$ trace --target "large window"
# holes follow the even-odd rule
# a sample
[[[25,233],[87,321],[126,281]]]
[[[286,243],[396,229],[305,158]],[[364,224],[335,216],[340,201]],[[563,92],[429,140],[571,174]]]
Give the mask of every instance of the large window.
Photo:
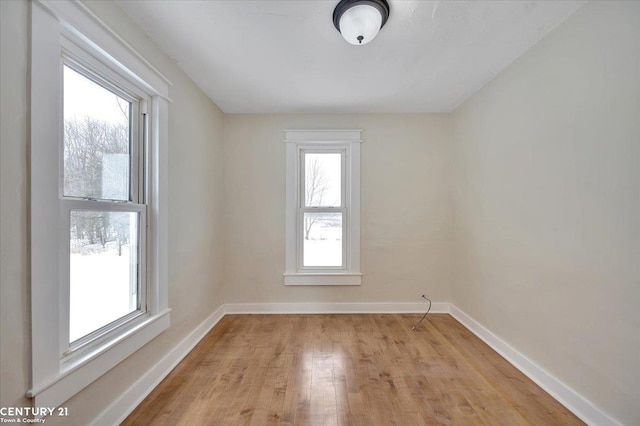
[[[125,87],[83,67],[77,59],[72,60],[64,55],[63,60],[63,113],[62,162],[59,166],[63,173],[60,185],[60,206],[66,226],[61,231],[68,236],[69,244],[61,247],[61,257],[67,258],[70,273],[62,279],[68,283],[69,305],[63,310],[68,332],[65,353],[69,354],[79,345],[115,327],[127,317],[142,312],[146,305],[144,298],[144,284],[146,227],[140,225],[146,223],[146,202],[142,183],[146,180],[142,171],[148,169],[142,156],[146,143],[144,106],[148,101],[144,95],[128,92]]]
[[[359,268],[359,173],[360,131],[325,131],[287,130],[286,134],[287,150],[287,253],[285,279],[286,285],[357,285],[361,283],[361,274]]]
[[[56,407],[147,343],[169,326],[166,263],[166,147],[168,99],[168,81],[104,25],[93,19],[81,3],[69,1],[31,3],[31,218],[32,384],[26,395],[35,399],[34,406]]]

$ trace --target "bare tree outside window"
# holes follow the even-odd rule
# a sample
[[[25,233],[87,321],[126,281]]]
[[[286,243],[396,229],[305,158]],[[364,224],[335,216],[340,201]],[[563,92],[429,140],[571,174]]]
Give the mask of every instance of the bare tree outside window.
[[[129,171],[129,131],[128,126],[100,121],[87,116],[82,119],[69,119],[64,122],[65,141],[64,148],[64,158],[65,162],[64,179],[65,194],[98,199],[128,199]],[[113,223],[107,212],[95,212],[94,214],[85,216],[77,221],[73,236],[90,244],[100,243],[104,250],[108,241],[114,241],[118,247],[118,254],[121,254],[122,245],[128,242],[120,228],[127,228],[128,224]]]
[[[103,193],[104,157],[113,154],[122,154],[128,159],[129,153],[129,129],[128,125],[118,123],[114,124],[87,116],[80,119],[66,119],[64,123],[64,195],[101,199],[114,197],[105,197]],[[129,179],[128,175],[123,177],[124,189],[128,200],[128,183]],[[128,174],[128,160],[126,161],[124,172]]]
[[[305,153],[304,157],[305,167],[304,194],[304,207],[339,207],[341,202],[341,153]],[[304,238],[308,240],[310,238],[312,227],[323,217],[317,214],[313,219],[309,218],[305,219],[304,228]]]
[[[322,206],[326,194],[329,189],[329,178],[327,170],[324,168],[317,155],[311,157],[305,164],[305,206]],[[305,216],[304,222],[305,238],[307,241],[313,225],[317,222],[320,217],[317,214],[312,217]]]
[[[137,123],[132,120],[134,109],[132,101],[124,98],[92,78],[65,65],[64,75],[63,170],[62,193],[72,203],[76,203],[69,212],[69,341],[72,342],[138,309],[139,265],[140,261],[139,238],[141,216],[137,208],[138,188],[132,188],[132,173],[137,151]],[[120,208],[131,204],[131,210]]]
[[[341,246],[342,234],[342,214],[340,210],[342,201],[342,152],[305,152],[303,157],[304,161],[304,211],[301,216],[303,229],[303,265],[308,266],[338,266],[342,264]]]

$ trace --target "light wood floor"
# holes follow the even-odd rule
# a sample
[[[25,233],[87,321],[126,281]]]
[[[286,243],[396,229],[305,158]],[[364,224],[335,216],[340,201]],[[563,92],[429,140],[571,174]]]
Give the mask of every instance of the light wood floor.
[[[466,425],[476,424],[501,425],[563,425],[582,424],[577,418],[462,326],[448,314],[430,314],[417,330],[410,329],[421,315],[227,315],[125,421],[125,425],[259,425],[267,424],[302,425],[430,425],[443,424]]]

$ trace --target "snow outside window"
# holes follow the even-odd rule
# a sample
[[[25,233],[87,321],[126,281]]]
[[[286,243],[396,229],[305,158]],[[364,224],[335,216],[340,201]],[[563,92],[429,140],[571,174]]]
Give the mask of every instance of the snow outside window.
[[[361,283],[359,242],[360,174],[360,130],[286,130],[287,178],[287,192],[286,217],[287,221],[285,285],[357,285]]]

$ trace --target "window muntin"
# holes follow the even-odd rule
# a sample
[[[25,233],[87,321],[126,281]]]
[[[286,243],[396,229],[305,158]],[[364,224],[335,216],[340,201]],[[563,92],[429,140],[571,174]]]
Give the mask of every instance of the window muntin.
[[[145,143],[144,126],[145,117],[141,112],[141,96],[128,92],[125,85],[91,70],[79,59],[64,53],[62,57],[63,74],[63,125],[60,191],[60,207],[65,219],[66,244],[61,245],[62,256],[66,264],[62,266],[64,299],[62,316],[61,351],[66,356],[100,338],[123,323],[134,312],[142,313],[145,309],[145,228],[140,225],[146,222],[146,211],[141,183],[145,180],[138,172],[145,169],[143,160],[139,155]]]

